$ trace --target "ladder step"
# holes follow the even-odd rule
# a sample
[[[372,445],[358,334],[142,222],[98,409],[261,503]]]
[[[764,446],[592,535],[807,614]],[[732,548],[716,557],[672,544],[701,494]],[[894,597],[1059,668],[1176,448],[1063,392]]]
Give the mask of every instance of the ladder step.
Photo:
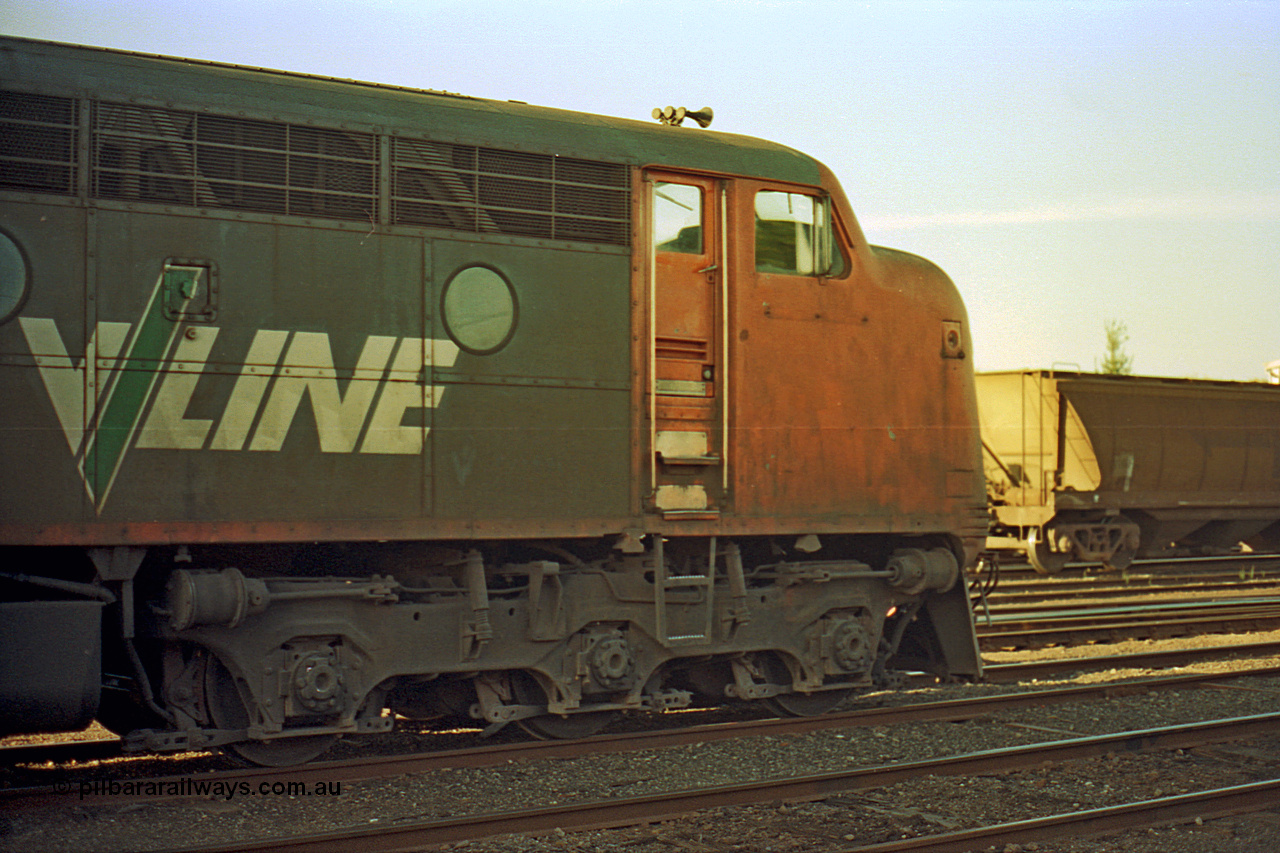
[[[663,587],[667,589],[678,588],[706,587],[712,585],[712,579],[705,576],[674,576],[663,579]]]
[[[664,465],[681,466],[701,466],[718,465],[721,461],[719,455],[712,454],[708,455],[681,457],[683,456],[669,456],[664,454],[660,454],[660,460]]]
[[[717,510],[704,510],[663,510],[663,516],[664,520],[718,520],[721,513]]]

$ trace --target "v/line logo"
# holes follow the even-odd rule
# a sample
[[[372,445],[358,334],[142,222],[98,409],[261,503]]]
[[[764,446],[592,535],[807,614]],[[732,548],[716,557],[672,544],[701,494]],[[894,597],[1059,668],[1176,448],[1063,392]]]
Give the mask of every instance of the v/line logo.
[[[100,322],[88,339],[83,359],[73,361],[53,318],[18,318],[26,341],[91,499],[100,512],[129,448],[250,451],[280,451],[304,395],[309,395],[323,453],[421,454],[429,428],[403,425],[408,410],[435,408],[445,389],[418,381],[426,367],[453,365],[460,350],[452,341],[368,335],[346,389],[341,391],[327,333],[259,329],[255,334],[216,428],[212,419],[187,419],[186,413],[220,331],[217,327],[188,325],[180,336],[180,312],[166,311],[161,294],[162,273],[139,323]],[[202,284],[198,268],[190,268],[190,280],[182,284],[183,302],[190,302]]]

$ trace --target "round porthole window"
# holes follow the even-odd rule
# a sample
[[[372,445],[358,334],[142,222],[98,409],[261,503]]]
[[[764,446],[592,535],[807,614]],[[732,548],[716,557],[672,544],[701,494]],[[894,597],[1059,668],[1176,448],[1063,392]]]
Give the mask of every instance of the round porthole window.
[[[4,232],[0,231],[0,323],[4,323],[17,313],[26,299],[29,283],[28,263],[18,245]]]
[[[515,291],[505,277],[491,267],[475,265],[463,268],[455,273],[445,285],[442,300],[442,317],[447,334],[462,349],[472,354],[483,355],[494,353],[503,348],[514,334],[518,312]]]

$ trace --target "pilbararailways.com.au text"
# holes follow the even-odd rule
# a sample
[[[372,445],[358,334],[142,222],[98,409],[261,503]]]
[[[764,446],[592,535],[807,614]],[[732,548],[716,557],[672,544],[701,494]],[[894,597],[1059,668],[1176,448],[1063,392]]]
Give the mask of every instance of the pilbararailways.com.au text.
[[[78,790],[79,798],[96,797],[205,797],[232,800],[238,797],[336,797],[342,794],[341,781],[311,783],[296,781],[284,781],[253,783],[248,781],[225,781],[183,777],[179,779],[157,780],[135,779],[122,780],[106,779],[84,780],[75,783],[65,782],[55,785],[60,794]]]

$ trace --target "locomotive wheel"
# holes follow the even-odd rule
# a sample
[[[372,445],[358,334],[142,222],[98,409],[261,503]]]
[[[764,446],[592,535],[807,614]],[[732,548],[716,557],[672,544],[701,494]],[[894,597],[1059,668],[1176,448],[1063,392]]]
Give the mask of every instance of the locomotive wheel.
[[[309,762],[330,748],[338,739],[338,735],[315,735],[269,741],[247,741],[226,745],[224,749],[250,764],[271,767],[286,767]],[[242,729],[248,726],[250,717],[230,672],[214,655],[209,654],[206,659],[204,685],[206,705],[214,726],[223,729]]]
[[[598,733],[617,717],[617,712],[611,711],[572,713],[564,716],[549,714],[517,720],[519,726],[535,738],[542,740],[575,739],[588,737]],[[532,676],[522,671],[511,675],[512,694],[516,703],[523,705],[546,705],[547,699],[544,690]]]
[[[808,694],[796,692],[776,695],[763,700],[768,707],[781,716],[803,717],[823,715],[834,710],[854,694],[855,688],[822,691]],[[781,659],[771,656],[765,666],[765,671],[771,683],[789,683],[792,679],[790,671]]]
[[[1028,531],[1026,543],[1028,561],[1039,574],[1055,574],[1061,571],[1067,565],[1070,555],[1050,550],[1049,544],[1044,540],[1044,532],[1042,528],[1034,527]]]

